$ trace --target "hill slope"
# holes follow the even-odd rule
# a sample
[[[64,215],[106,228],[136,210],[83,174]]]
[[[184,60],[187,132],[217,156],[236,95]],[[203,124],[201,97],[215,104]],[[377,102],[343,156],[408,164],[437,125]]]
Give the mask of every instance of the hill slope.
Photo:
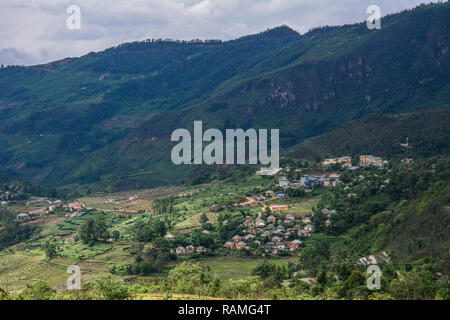
[[[329,133],[308,139],[291,149],[289,154],[294,157],[318,160],[329,157],[344,155],[375,154],[389,158],[394,157],[426,157],[438,155],[445,155],[450,146],[448,139],[450,135],[450,108],[446,108],[413,113],[390,115],[382,114],[369,116],[358,120],[352,121]],[[400,143],[404,143],[409,137],[409,149],[400,147]]]
[[[194,120],[203,120],[205,127],[228,128],[281,128],[282,147],[289,147],[307,138],[328,132],[352,120],[374,113],[402,113],[446,106],[450,100],[449,19],[450,3],[423,6],[384,18],[382,30],[368,30],[364,23],[339,27],[320,28],[301,36],[285,26],[232,41],[181,42],[177,41],[146,41],[127,44],[74,59],[70,58],[42,66],[4,68],[0,72],[0,169],[14,171],[39,183],[79,186],[83,184],[116,189],[154,186],[179,182],[186,176],[191,168],[175,167],[169,161],[171,145],[167,139],[175,128],[191,128]]]

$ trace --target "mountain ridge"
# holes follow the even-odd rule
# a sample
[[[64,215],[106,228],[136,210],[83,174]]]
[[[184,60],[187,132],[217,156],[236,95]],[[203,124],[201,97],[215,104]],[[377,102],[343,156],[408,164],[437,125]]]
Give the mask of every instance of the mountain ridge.
[[[286,25],[232,41],[198,41],[184,42],[156,40],[129,43],[78,58],[69,58],[36,67],[10,67],[0,69],[0,170],[13,172],[39,183],[103,188],[112,185],[127,185],[132,188],[178,183],[189,174],[189,168],[171,166],[169,157],[171,145],[167,139],[175,128],[191,128],[194,120],[203,120],[205,127],[228,128],[280,128],[282,148],[289,148],[308,138],[326,133],[372,113],[407,113],[443,107],[450,99],[450,87],[447,74],[450,69],[448,49],[450,7],[448,3],[420,6],[415,9],[384,17],[382,30],[368,30],[364,23],[334,27],[317,28],[301,36]]]

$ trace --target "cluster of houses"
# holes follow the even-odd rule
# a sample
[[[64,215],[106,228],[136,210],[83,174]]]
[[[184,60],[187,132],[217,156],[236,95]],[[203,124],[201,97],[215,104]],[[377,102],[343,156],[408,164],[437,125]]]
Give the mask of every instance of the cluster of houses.
[[[184,255],[194,253],[202,254],[207,252],[207,250],[204,246],[200,246],[196,247],[192,245],[189,245],[185,247],[181,246],[177,247],[175,250],[171,249],[170,250],[171,253],[174,253],[179,256],[180,255]],[[164,240],[165,239],[169,241],[172,240],[176,237],[175,236],[169,233],[164,236]],[[202,233],[204,234],[208,234],[211,232],[208,230],[203,230]]]
[[[283,176],[279,181],[279,186],[284,188],[293,187],[304,187],[307,192],[312,190],[315,187],[334,187],[343,183],[339,179],[341,174],[335,173],[330,173],[325,175],[304,175],[298,180],[291,181]]]
[[[177,247],[175,250],[176,255],[183,255],[190,254],[195,252],[199,254],[205,253],[207,250],[205,247],[201,246],[195,247],[191,245],[189,245],[185,247],[181,246]],[[169,251],[172,253],[175,251],[172,249]]]
[[[5,190],[0,190],[0,205],[6,205],[8,204],[10,200],[12,200],[23,193],[23,186],[10,185],[5,188]]]
[[[326,166],[334,164],[340,164],[343,168],[347,168],[350,170],[354,170],[360,167],[372,166],[381,167],[388,163],[387,160],[384,160],[380,157],[369,155],[359,155],[359,166],[352,166],[352,158],[349,156],[341,156],[343,157],[325,159],[322,163],[322,165]]]
[[[325,159],[321,164],[325,166],[335,164],[342,164],[342,167],[345,167],[352,166],[352,158],[349,156],[341,156],[343,157]]]
[[[66,213],[66,217],[71,218],[73,218],[81,216],[84,214],[82,210],[84,209],[84,205],[78,202],[70,202],[70,203],[63,205],[62,208],[69,211]]]
[[[61,208],[67,212],[65,217],[72,218],[81,216],[84,214],[82,210],[84,209],[84,205],[78,202],[71,202],[67,204],[63,204],[61,200],[50,201],[49,199],[45,198],[41,198],[39,199],[26,202],[26,206],[41,206],[41,208],[31,210],[25,213],[21,213],[17,215],[16,219],[31,219],[37,216],[41,216],[51,212],[54,212],[57,208]],[[49,204],[49,206],[45,207],[46,204]]]
[[[52,202],[45,197],[34,200],[28,201],[24,204],[27,206],[38,206],[46,204],[51,204]]]
[[[294,251],[300,248],[303,243],[296,237],[309,236],[315,230],[309,218],[305,218],[301,221],[304,225],[303,228],[300,224],[300,220],[296,219],[292,214],[287,214],[283,219],[279,219],[273,215],[268,216],[266,220],[260,219],[255,219],[248,215],[243,223],[246,228],[242,236],[237,234],[223,245],[224,248],[239,250],[250,250],[249,243],[254,243],[259,247],[263,246],[266,253],[273,255],[286,251]],[[272,204],[269,207],[272,212],[283,211],[288,210],[288,206]]]

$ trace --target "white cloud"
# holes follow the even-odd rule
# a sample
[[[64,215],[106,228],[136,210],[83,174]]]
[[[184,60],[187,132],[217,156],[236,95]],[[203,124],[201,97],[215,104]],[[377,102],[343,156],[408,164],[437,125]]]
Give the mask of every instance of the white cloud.
[[[367,17],[366,8],[374,2],[370,0],[348,0],[344,1],[328,0],[160,0],[32,0],[1,0],[0,5],[0,63],[18,63],[22,64],[41,63],[70,56],[79,56],[92,51],[97,51],[123,42],[153,38],[192,39],[222,39],[227,40],[262,31],[268,28],[286,24],[302,33],[311,28],[323,25],[336,25],[363,21]],[[377,0],[383,14],[394,12],[420,4],[423,0]],[[73,3],[81,7],[82,30],[70,30],[66,29],[67,7]]]

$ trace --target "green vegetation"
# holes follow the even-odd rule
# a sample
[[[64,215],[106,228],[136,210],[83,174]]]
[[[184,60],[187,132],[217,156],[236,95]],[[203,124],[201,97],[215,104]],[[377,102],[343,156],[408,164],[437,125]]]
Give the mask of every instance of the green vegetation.
[[[0,69],[0,166],[5,175],[0,175],[0,299],[50,300],[55,299],[176,299],[181,298],[270,299],[449,299],[450,160],[447,154],[450,93],[448,47],[449,3],[438,3],[385,17],[382,30],[370,31],[363,24],[318,28],[302,36],[285,26],[231,41],[173,41],[151,40],[124,44],[104,51],[36,67],[8,67]],[[282,152],[280,177],[254,175],[259,166],[204,165],[180,166],[171,165],[169,136],[174,128],[191,128],[193,121],[201,119],[207,128],[280,128]],[[358,165],[358,155],[371,153],[389,160],[384,165],[345,169],[341,164],[322,166],[323,157],[352,156],[352,165]],[[67,266],[78,265],[82,271],[82,290],[66,291]],[[380,289],[368,289],[368,265],[376,264],[382,272]],[[289,180],[288,188],[279,185],[281,175]],[[409,146],[400,146],[409,137]]]
[[[381,115],[368,119],[383,124],[385,114],[399,114],[448,107],[449,96],[448,19],[450,6],[447,2],[427,5],[385,17],[382,30],[368,30],[364,23],[335,27],[322,27],[301,35],[285,26],[231,41],[177,41],[147,40],[125,44],[78,58],[70,58],[41,66],[25,67],[10,66],[0,69],[0,163],[4,171],[29,178],[32,182],[62,186],[72,195],[140,189],[184,183],[196,185],[209,181],[202,172],[204,168],[173,165],[170,160],[170,133],[177,128],[192,128],[193,120],[202,120],[205,128],[280,128],[282,149],[286,150],[308,138],[327,133],[351,121],[375,114]],[[406,131],[395,131],[390,140],[399,144],[408,134],[422,155],[443,154],[447,144],[448,129],[441,126],[448,121],[438,115],[425,114],[427,121],[417,121],[418,114],[407,119],[393,118],[392,124],[414,122],[416,126],[401,125]],[[354,134],[342,140],[327,152],[352,150],[356,152],[392,152],[392,144],[387,151],[377,142],[373,149],[363,135]],[[418,125],[432,122],[431,126],[422,128]],[[357,136],[363,141],[353,144]],[[323,154],[321,150],[313,150],[315,154]],[[381,136],[386,137],[387,128]]]

